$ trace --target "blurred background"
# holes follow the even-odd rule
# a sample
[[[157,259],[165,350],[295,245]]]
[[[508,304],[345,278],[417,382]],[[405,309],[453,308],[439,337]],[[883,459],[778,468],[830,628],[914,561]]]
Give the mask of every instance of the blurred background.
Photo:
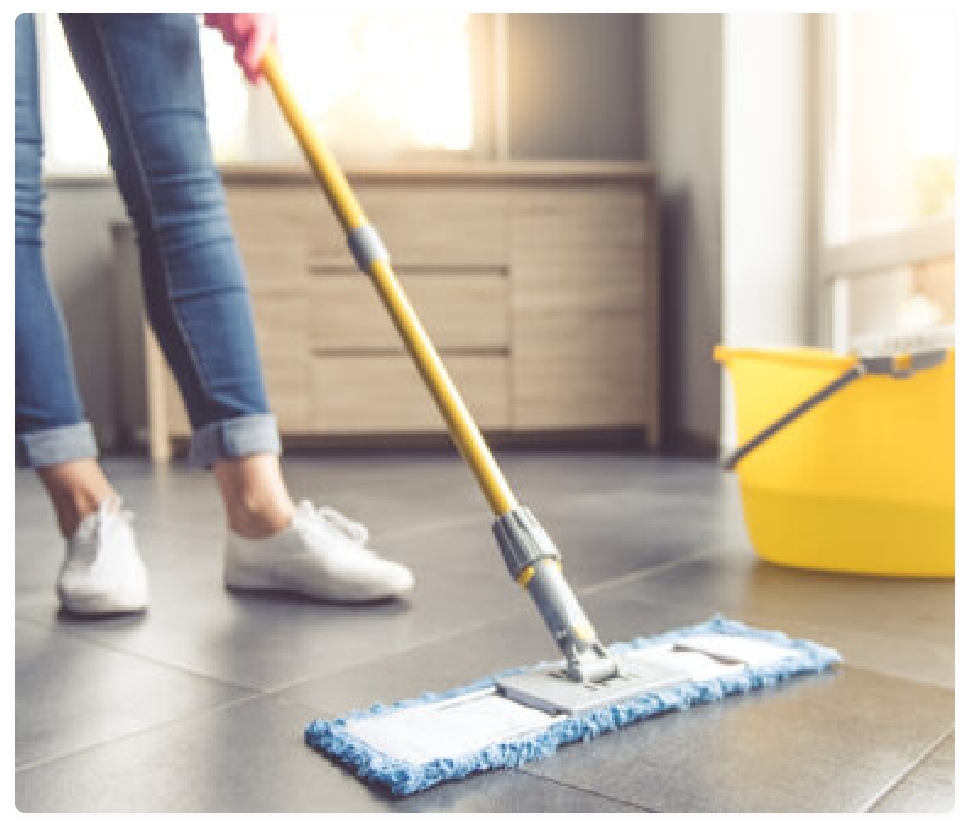
[[[350,170],[411,170],[437,166],[563,162],[626,163],[643,166],[617,169],[653,176],[645,219],[657,241],[659,311],[645,342],[647,365],[654,367],[661,424],[654,434],[664,450],[712,455],[732,434],[730,391],[710,357],[713,345],[818,345],[842,350],[951,339],[954,313],[955,24],[946,14],[753,15],[749,14],[282,14],[278,38],[284,65],[304,105]],[[112,228],[126,221],[108,169],[104,142],[53,15],[38,15],[49,187],[48,263],[66,314],[89,415],[105,449],[145,445],[146,405],[125,398],[144,397],[144,356],[137,328],[126,327],[133,295],[118,289],[120,252]],[[217,32],[203,30],[204,70],[214,146],[232,192],[232,170],[300,171],[302,162],[267,90],[246,85]],[[103,371],[131,352],[125,372]]]

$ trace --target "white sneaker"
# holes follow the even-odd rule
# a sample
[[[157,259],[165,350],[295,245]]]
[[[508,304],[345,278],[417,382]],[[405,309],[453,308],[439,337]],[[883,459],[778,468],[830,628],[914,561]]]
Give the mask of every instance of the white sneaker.
[[[303,501],[295,512],[291,526],[272,537],[259,540],[250,540],[229,531],[225,556],[225,582],[228,587],[246,590],[271,590],[295,592],[317,599],[344,602],[364,602],[401,596],[410,590],[414,581],[411,571],[402,565],[382,559],[365,547],[369,533],[364,526],[350,520],[332,508],[315,509],[309,501]]]
[[[142,611],[147,607],[149,598],[147,571],[139,555],[131,525],[132,513],[121,510],[121,498],[116,497],[103,501],[97,512],[85,517],[67,544],[65,560],[60,569],[57,586],[60,602],[63,609],[76,614],[110,614]]]

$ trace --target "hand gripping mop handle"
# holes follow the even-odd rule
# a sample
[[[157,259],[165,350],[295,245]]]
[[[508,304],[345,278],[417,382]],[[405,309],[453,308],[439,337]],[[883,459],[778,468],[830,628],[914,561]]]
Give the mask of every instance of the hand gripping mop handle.
[[[562,574],[559,551],[528,509],[519,505],[395,275],[385,246],[367,219],[337,161],[316,134],[283,78],[275,49],[271,46],[264,55],[261,67],[285,117],[346,234],[349,247],[361,271],[369,276],[447,424],[451,437],[476,478],[496,517],[493,528],[512,578],[528,590],[568,662],[567,674],[577,680],[601,680],[616,674],[616,665],[605,651]]]

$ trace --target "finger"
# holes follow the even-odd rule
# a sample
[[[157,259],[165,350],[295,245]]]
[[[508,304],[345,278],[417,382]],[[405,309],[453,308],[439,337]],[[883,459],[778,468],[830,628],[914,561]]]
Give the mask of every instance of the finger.
[[[271,27],[256,26],[245,44],[242,60],[248,78],[254,84],[261,74],[261,64],[262,58],[274,34]]]

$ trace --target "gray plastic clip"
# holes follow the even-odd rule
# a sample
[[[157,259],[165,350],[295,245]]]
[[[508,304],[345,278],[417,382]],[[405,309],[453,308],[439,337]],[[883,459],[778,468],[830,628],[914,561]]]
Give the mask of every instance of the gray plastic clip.
[[[510,574],[515,580],[526,567],[543,558],[560,559],[560,553],[552,540],[528,508],[521,505],[497,518],[493,524],[493,530]]]
[[[347,241],[351,252],[358,266],[363,272],[368,273],[373,262],[378,261],[389,261],[390,257],[388,252],[375,228],[369,225],[365,225],[352,229],[347,235]]]
[[[946,359],[949,350],[942,348],[914,351],[910,356],[910,361],[908,366],[904,368],[900,367],[895,357],[891,355],[869,356],[860,358],[860,362],[867,374],[887,375],[897,379],[905,379],[917,372],[940,366]]]

